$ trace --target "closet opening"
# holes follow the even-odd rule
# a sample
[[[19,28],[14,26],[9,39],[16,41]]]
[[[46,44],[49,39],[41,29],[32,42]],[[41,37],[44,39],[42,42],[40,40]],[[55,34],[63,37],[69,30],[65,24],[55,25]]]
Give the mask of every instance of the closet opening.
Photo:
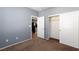
[[[58,41],[59,43],[59,31],[60,33],[59,26],[60,16],[58,15],[54,15],[56,16],[50,16],[49,19],[49,39],[53,39]]]

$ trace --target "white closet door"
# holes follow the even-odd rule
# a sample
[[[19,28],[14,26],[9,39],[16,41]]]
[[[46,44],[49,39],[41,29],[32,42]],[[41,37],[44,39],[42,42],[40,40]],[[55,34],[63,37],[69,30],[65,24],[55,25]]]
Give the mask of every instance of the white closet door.
[[[38,17],[37,24],[37,36],[41,38],[44,38],[44,16],[42,17]]]
[[[73,16],[74,16],[72,12],[70,13],[65,13],[60,15],[60,31],[61,29],[60,34],[60,42],[64,44],[71,45],[69,46],[74,46],[73,42],[74,44],[74,39],[73,34],[74,36],[73,29]]]
[[[74,47],[79,48],[79,37],[78,39],[79,35],[79,28],[78,30],[79,26],[79,11],[75,11],[77,12],[74,12]]]
[[[60,31],[61,29],[60,34],[60,43],[66,44],[76,48],[79,48],[79,40],[78,35],[79,31],[78,33],[79,30],[78,30],[79,16],[79,11],[74,11],[76,12],[72,12],[61,14],[60,17]]]

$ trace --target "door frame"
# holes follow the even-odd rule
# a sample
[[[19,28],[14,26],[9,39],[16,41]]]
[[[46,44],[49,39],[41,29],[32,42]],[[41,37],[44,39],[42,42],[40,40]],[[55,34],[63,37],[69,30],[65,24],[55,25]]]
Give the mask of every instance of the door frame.
[[[48,15],[48,27],[49,25],[49,19],[50,21],[49,17],[56,16],[60,16],[60,14],[54,14],[52,15]],[[50,38],[50,28],[48,31],[48,41]],[[59,32],[60,30],[60,20],[59,22]],[[59,40],[60,38],[60,32],[59,34]],[[62,12],[61,14],[63,14]],[[59,17],[59,19],[60,19],[60,18]]]
[[[36,17],[38,20],[38,17],[33,15],[31,15],[31,40],[32,38],[32,17]]]
[[[59,22],[58,29],[58,38],[54,38],[59,40],[59,33],[60,35],[59,31],[60,27],[60,15],[54,15],[54,16],[50,16],[49,20],[48,19],[49,24],[48,22],[49,26],[48,24],[49,28],[49,38],[51,38],[50,35],[50,25],[51,27],[50,23],[51,19],[50,18],[56,16],[59,17],[59,19],[58,24]]]

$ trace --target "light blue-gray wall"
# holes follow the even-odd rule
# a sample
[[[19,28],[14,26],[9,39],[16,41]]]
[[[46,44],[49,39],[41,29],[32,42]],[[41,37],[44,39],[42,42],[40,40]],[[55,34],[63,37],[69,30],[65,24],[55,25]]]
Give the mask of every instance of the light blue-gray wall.
[[[54,8],[47,9],[40,12],[39,11],[39,15],[37,16],[41,17],[39,16],[44,16],[45,18],[45,25],[44,32],[45,30],[44,34],[45,38],[48,38],[49,36],[49,30],[48,26],[49,28],[48,23],[49,25],[48,18],[49,14],[50,15],[62,13],[73,11],[79,10],[79,7],[52,7]]]
[[[35,11],[28,8],[20,7],[0,7],[0,48],[7,46],[11,44],[13,44],[21,41],[26,40],[31,38],[31,27],[28,26],[31,25],[31,16],[33,15],[37,16],[38,14],[39,13]],[[6,42],[6,39],[10,40],[8,41],[10,42]],[[16,40],[16,37],[18,37],[20,38]]]

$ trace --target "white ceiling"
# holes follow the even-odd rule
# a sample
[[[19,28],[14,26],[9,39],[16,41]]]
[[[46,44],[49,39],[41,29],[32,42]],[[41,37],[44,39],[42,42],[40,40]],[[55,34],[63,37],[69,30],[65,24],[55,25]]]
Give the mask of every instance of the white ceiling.
[[[41,11],[49,8],[51,7],[30,7],[28,8],[32,9],[36,11]]]

